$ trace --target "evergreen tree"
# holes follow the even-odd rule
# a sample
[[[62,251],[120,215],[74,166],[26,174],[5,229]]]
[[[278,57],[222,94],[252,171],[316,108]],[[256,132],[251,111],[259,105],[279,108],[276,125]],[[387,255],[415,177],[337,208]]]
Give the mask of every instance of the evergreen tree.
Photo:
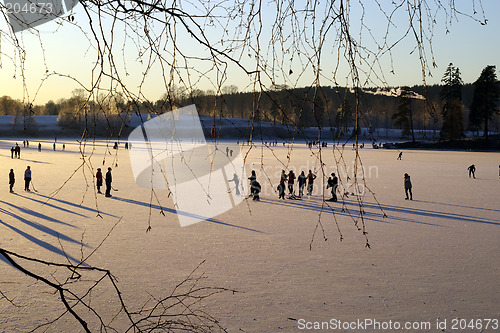
[[[463,114],[462,91],[463,82],[461,78],[459,69],[450,63],[447,68],[441,81],[445,84],[444,85],[441,91],[441,99],[444,103],[442,109],[443,125],[440,134],[440,138],[444,140],[450,140],[464,138]]]
[[[411,106],[413,93],[409,87],[405,86],[406,87],[402,87],[400,93],[398,97],[398,111],[391,117],[394,121],[394,125],[402,129],[401,138],[407,138],[411,134],[413,142],[415,140],[413,128],[413,121],[412,110]]]
[[[337,136],[337,137],[341,137],[349,131],[349,125],[351,124],[353,111],[351,106],[348,100],[344,99],[342,102],[341,106],[338,108],[336,116]]]
[[[474,84],[474,94],[470,108],[469,121],[469,128],[477,130],[484,121],[484,137],[488,140],[488,121],[494,117],[494,115],[499,113],[498,102],[500,98],[500,88],[495,71],[496,67],[494,66],[486,66],[483,70],[480,76]]]

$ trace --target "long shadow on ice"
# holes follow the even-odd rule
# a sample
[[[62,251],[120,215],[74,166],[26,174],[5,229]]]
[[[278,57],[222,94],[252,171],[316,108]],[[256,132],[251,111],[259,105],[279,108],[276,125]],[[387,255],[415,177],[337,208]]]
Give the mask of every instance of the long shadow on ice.
[[[19,159],[15,158],[14,159],[10,158],[10,154],[8,155],[4,154],[0,154],[0,157],[3,157],[8,158],[12,160],[19,160],[25,162],[27,162],[35,164],[54,164],[50,162],[48,162],[38,160],[34,160],[22,158]]]
[[[500,221],[484,218],[479,218],[475,216],[454,213],[448,212],[441,212],[430,210],[423,209],[419,209],[412,207],[404,207],[398,206],[381,204],[384,211],[391,212],[395,212],[413,215],[418,216],[435,218],[446,219],[450,219],[462,222],[467,222],[487,224],[500,226]],[[364,203],[364,206],[367,207],[378,209],[378,206],[374,204]],[[356,205],[358,203],[348,203],[352,205]]]
[[[25,214],[30,215],[37,218],[43,219],[47,221],[61,224],[75,228],[77,228],[75,226],[49,216],[32,210],[27,208],[21,207],[16,206],[11,203],[3,201],[0,200],[0,203],[4,204],[8,206],[12,207],[12,209],[16,209]],[[82,215],[82,217],[86,217],[84,216]]]
[[[66,257],[71,260],[77,263],[80,263],[80,260],[77,259],[64,252],[64,251],[59,248],[56,247],[51,244],[41,240],[25,232],[10,225],[6,223],[2,220],[0,220],[0,224],[1,224],[9,228],[25,238],[26,239],[41,247],[45,248],[47,250],[59,255]]]
[[[447,203],[438,202],[432,201],[433,202],[422,200],[412,200],[415,202],[429,203],[433,204],[449,206],[454,207],[463,208],[480,210],[496,212],[500,212],[500,210],[496,209],[489,208],[477,207],[463,205],[459,205]]]
[[[258,230],[250,228],[240,226],[228,223],[212,218],[207,219],[202,216],[197,215],[186,212],[176,210],[171,208],[163,207],[147,202],[143,202],[132,199],[113,197],[113,199],[124,202],[142,206],[174,214],[178,214],[193,217],[198,218],[202,221],[227,226],[249,231],[260,233],[265,233],[265,232]]]
[[[481,219],[477,217],[461,214],[434,211],[430,210],[420,209],[391,205],[381,205],[383,209],[388,215],[388,220],[382,218],[383,213],[374,213],[366,210],[371,209],[379,212],[380,210],[377,204],[364,202],[363,206],[365,210],[364,218],[370,220],[380,222],[390,223],[389,220],[415,223],[433,226],[443,226],[436,224],[430,223],[415,219],[397,216],[392,216],[390,212],[397,213],[408,214],[415,217],[421,217],[445,219],[451,219],[466,222],[480,223],[500,226],[500,221],[488,219]],[[348,212],[341,212],[341,201],[334,203],[328,203],[327,207],[322,207],[321,198],[313,198],[306,201],[290,200],[265,199],[263,202],[302,209],[305,209],[320,212],[320,211],[329,212],[329,207],[332,207],[337,215],[345,216],[349,216]],[[351,215],[355,217],[359,215],[358,202],[345,200],[345,204],[347,208],[352,207]]]
[[[30,195],[31,196],[22,195],[17,193],[13,193],[16,195],[23,198],[28,199],[35,202],[39,203],[42,205],[43,205],[57,209],[63,211],[63,212],[79,216],[87,218],[88,217],[84,215],[76,212],[69,209],[63,208],[59,206],[40,200],[35,199],[34,196]],[[44,196],[42,195],[37,193],[36,195],[40,196]]]
[[[97,214],[111,216],[109,217],[119,218],[118,216],[111,214],[105,213],[89,207],[84,206],[68,201],[49,196],[38,193],[35,194],[48,200],[44,201],[35,199],[31,196],[18,195],[27,199],[33,200],[33,201],[41,203],[43,205],[47,205],[54,208],[83,217],[88,217],[86,216],[67,209],[49,203],[50,201],[54,201],[60,203],[84,210]]]
[[[0,208],[0,213],[10,216],[29,226],[42,232],[52,236],[68,242],[76,243],[80,244],[80,242],[70,237],[60,233],[46,226],[40,224],[36,222],[31,221],[18,215],[11,211],[8,211],[2,208]]]
[[[335,215],[348,217],[359,218],[359,211],[357,202],[353,202],[353,203],[346,201],[346,206],[352,206],[357,210],[347,211],[342,211],[340,206],[341,202],[333,203],[325,203],[322,209],[321,200],[314,199],[306,201],[288,200],[265,199],[261,202],[294,208],[309,210],[317,212],[322,212],[325,214],[331,214],[331,208],[334,209]],[[389,218],[383,218],[383,214],[379,210],[378,206],[375,206],[376,212],[365,211],[363,215],[364,220],[378,222],[380,223],[393,224],[397,221],[421,224],[436,227],[443,227],[442,225],[420,221],[407,218],[390,216]],[[364,204],[366,209],[367,204]]]

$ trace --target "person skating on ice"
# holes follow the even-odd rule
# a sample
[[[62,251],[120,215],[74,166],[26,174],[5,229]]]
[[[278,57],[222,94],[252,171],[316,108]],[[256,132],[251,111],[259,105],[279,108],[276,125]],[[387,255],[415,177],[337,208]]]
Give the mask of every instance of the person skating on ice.
[[[329,200],[335,202],[338,200],[337,197],[336,193],[338,185],[338,179],[334,172],[332,173],[327,182],[327,188],[330,188],[331,190],[332,198]]]
[[[410,177],[406,172],[404,175],[404,187],[406,196],[405,200],[413,200],[412,197],[412,184],[410,178]],[[409,193],[409,198],[408,196]]]
[[[235,184],[235,191],[236,195],[240,195],[239,186],[239,179],[236,173],[234,173],[232,179],[228,180],[228,182],[234,182]]]
[[[248,178],[250,182],[250,193],[249,197],[253,196],[253,182],[256,181],[256,174],[255,170],[252,170],[251,172],[251,176]]]
[[[475,175],[476,168],[474,164],[473,164],[471,165],[467,168],[467,169],[469,173],[469,179],[471,176],[475,179],[476,178]]]

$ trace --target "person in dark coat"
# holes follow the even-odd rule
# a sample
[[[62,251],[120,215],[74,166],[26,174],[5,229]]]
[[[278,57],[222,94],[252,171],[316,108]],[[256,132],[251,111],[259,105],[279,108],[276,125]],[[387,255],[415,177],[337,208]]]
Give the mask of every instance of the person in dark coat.
[[[106,197],[110,197],[112,196],[110,192],[111,192],[112,185],[112,180],[111,167],[108,167],[108,170],[105,177],[106,190],[105,195]]]
[[[331,197],[330,201],[336,202],[338,200],[337,197],[336,193],[338,185],[338,179],[334,172],[332,173],[327,182],[327,188],[331,188],[332,199]]]
[[[306,182],[306,177],[304,172],[303,170],[299,176],[298,175],[297,181],[298,179],[299,193],[299,197],[302,197],[303,195],[304,189]]]
[[[289,196],[293,196],[294,194],[294,182],[296,177],[293,171],[294,170],[290,170],[288,177],[288,184]]]
[[[251,172],[251,176],[248,178],[250,182],[250,193],[249,197],[253,196],[254,192],[253,193],[254,188],[253,190],[253,184],[256,180],[256,175],[255,170],[252,170]]]
[[[15,177],[13,169],[10,169],[9,177],[10,193],[13,193],[13,187],[15,183]]]
[[[313,190],[314,180],[316,179],[316,175],[312,173],[312,172],[310,169],[307,177],[308,185],[308,195],[312,195]]]
[[[14,157],[15,149],[13,146],[11,149],[11,159],[15,158]]]
[[[256,180],[253,183],[253,200],[256,201],[260,201],[260,197],[261,187],[260,183]]]
[[[24,175],[25,185],[25,191],[30,191],[29,186],[30,183],[32,179],[32,175],[31,171],[30,166],[27,166],[27,170],[26,168]]]
[[[405,200],[413,200],[412,197],[412,184],[410,178],[410,177],[406,172],[404,175],[404,185],[406,197]],[[408,194],[410,195],[408,198]]]
[[[472,174],[472,177],[475,179],[476,178],[475,175],[476,168],[474,164],[473,164],[471,165],[466,169],[469,171],[469,178],[470,178]]]
[[[279,195],[279,199],[285,199],[285,183],[287,180],[287,175],[286,175],[284,170],[283,169],[281,174],[280,181],[280,182],[277,189],[278,189]]]
[[[97,169],[96,178],[96,184],[98,192],[98,193],[102,194],[101,190],[100,189],[103,184],[103,178],[101,170],[101,168],[99,168]]]

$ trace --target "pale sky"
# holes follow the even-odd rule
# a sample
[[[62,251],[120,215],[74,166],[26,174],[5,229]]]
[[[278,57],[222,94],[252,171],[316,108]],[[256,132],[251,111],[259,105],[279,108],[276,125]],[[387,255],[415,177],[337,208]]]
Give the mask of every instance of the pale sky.
[[[82,28],[63,21],[46,23],[37,27],[39,35],[24,31],[15,35],[26,52],[25,73],[25,82],[27,90],[23,90],[23,78],[21,74],[19,54],[15,53],[6,38],[7,24],[4,18],[0,18],[1,40],[0,96],[7,95],[17,99],[43,104],[50,100],[70,97],[73,90],[80,87],[76,82],[65,76],[72,76],[88,87],[92,82],[92,72],[96,59],[95,42],[89,33],[88,21],[80,4],[74,8],[75,20]],[[444,15],[437,16],[433,39],[433,53],[437,68],[432,69],[432,77],[427,78],[427,84],[439,84],[447,65],[451,62],[460,69],[464,83],[473,83],[486,65],[500,66],[500,44],[497,39],[500,28],[500,0],[482,0],[483,6],[488,22],[485,26],[466,17],[460,17],[457,23],[454,19],[446,34],[447,27],[443,22]],[[115,30],[115,43],[112,54],[122,79],[134,94],[142,93],[146,98],[157,100],[165,91],[161,66],[154,65],[139,91],[147,55],[139,62],[138,52],[131,39],[123,46],[124,28],[119,26]],[[393,49],[392,57],[394,73],[391,73],[391,61],[386,55],[381,61],[382,70],[377,69],[377,74],[383,73],[386,84],[390,86],[417,85],[422,83],[422,75],[417,50],[413,50],[414,39],[410,36]],[[228,62],[227,77],[219,77],[202,61],[194,61],[189,65],[197,72],[207,73],[200,80],[191,75],[192,85],[202,90],[213,89],[214,83],[222,80],[224,85],[236,85],[240,91],[252,89],[250,78],[237,66]],[[277,83],[300,87],[312,84],[314,78],[312,66],[307,66],[305,72],[300,76],[304,63],[299,54],[286,54],[275,66],[281,66],[286,73],[292,68],[293,75],[276,75]],[[370,33],[379,41],[384,34],[387,24],[382,14],[377,10],[375,1],[363,1],[365,8],[365,24],[371,28]],[[321,66],[322,74],[321,84],[331,85],[337,54],[333,47],[328,48],[328,39],[323,50]],[[274,12],[268,4],[263,11],[264,27],[261,38],[261,56],[265,59],[271,34],[270,27],[274,21]],[[206,56],[206,49],[194,44],[191,38],[178,29],[177,42],[185,53],[195,56]],[[404,32],[407,16],[396,16],[388,36],[391,41],[396,40]],[[350,84],[345,78],[347,74],[345,62],[340,62],[336,77],[339,85]],[[358,22],[351,27],[353,32],[358,32],[360,10],[353,1],[350,17],[353,22]],[[216,28],[204,30],[207,36],[213,43],[220,43],[221,33]],[[256,66],[256,60],[242,53],[241,62],[251,70]],[[465,13],[472,14],[472,0],[459,1]],[[368,31],[364,28],[363,41],[368,47],[373,47]],[[166,59],[172,59],[170,50],[167,43],[166,51],[161,53]],[[381,84],[372,73],[370,86]],[[46,74],[60,73],[42,81]],[[334,31],[328,37],[333,41],[337,35]],[[169,77],[169,69],[165,68],[165,77]],[[270,80],[263,78],[265,84],[270,86]],[[177,76],[174,84],[180,84]],[[109,84],[104,79],[103,87]],[[220,48],[225,45],[214,44]],[[134,35],[129,29],[128,34]]]

